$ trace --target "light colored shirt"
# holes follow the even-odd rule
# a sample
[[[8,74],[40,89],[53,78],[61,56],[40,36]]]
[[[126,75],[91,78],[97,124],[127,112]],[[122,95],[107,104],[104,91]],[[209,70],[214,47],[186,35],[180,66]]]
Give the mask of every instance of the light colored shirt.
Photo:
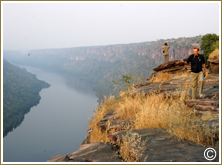
[[[165,45],[163,46],[162,47],[162,48],[164,51],[163,55],[169,55],[168,50],[170,47],[171,46]]]

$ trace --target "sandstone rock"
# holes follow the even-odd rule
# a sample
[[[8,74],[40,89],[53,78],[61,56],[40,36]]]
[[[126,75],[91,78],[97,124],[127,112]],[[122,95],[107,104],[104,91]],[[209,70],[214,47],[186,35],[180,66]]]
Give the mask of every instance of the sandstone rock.
[[[166,63],[162,64],[155,68],[152,69],[155,71],[166,70],[166,69],[174,67],[184,66],[185,64],[179,60],[173,60],[175,61],[170,61]],[[187,59],[182,59],[185,60]],[[188,66],[190,65],[185,65]]]
[[[129,129],[133,124],[134,120],[133,119],[121,120],[117,119],[115,120],[111,120],[101,121],[96,125],[101,128],[102,131],[106,131],[109,132],[112,130],[122,130]]]
[[[203,87],[204,89],[209,88],[217,88],[218,90],[219,86],[219,83],[217,82],[205,82],[204,80],[204,86]]]
[[[48,162],[65,162],[69,161],[69,157],[65,154],[61,155],[59,155],[52,158],[47,161]]]
[[[204,81],[205,83],[212,82],[219,82],[219,75],[216,77],[205,78]]]
[[[202,100],[198,99],[190,99],[192,100],[187,100],[186,99],[185,104],[191,107],[195,106],[196,105],[212,106],[217,106],[218,108],[219,104],[219,100],[215,99],[200,99]]]
[[[207,61],[211,63],[212,65],[212,63],[215,64],[219,64],[219,59],[208,59]]]
[[[89,137],[90,133],[89,132],[89,135],[85,138],[81,144],[81,145],[85,144],[89,144],[90,142],[90,135]]]
[[[190,67],[178,67],[174,68],[171,68],[159,71],[157,71],[151,74],[151,76],[150,76],[145,80],[150,81],[151,78],[156,77],[157,74],[169,73],[170,74],[176,74],[180,73],[187,72],[189,73],[190,71]]]
[[[134,123],[134,119],[129,119],[125,120],[116,120],[115,122],[111,123],[112,124],[108,127],[106,129],[108,133],[112,131],[116,131],[130,129],[132,128]]]
[[[171,90],[174,91],[177,89],[182,87],[183,86],[178,84],[176,85],[162,85],[159,83],[153,83],[147,86],[144,86],[140,88],[138,88],[128,93],[131,95],[139,93],[149,94],[152,93],[157,93]]]
[[[179,79],[174,79],[163,81],[159,84],[164,85],[183,85],[181,84],[186,85],[187,85],[191,83],[191,82],[190,78],[183,78]]]
[[[179,141],[175,136],[171,135],[166,131],[162,129],[158,128],[154,128],[156,129],[148,129],[132,130],[132,133],[139,134],[137,135],[141,136],[141,141],[148,140],[145,144],[145,150],[140,158],[139,157],[140,161],[153,162],[209,162],[203,156],[205,149],[209,147],[210,146],[202,147],[204,146],[199,146],[194,143],[184,140]],[[115,133],[116,134],[109,135],[110,140],[114,140],[118,138],[122,139],[122,137],[129,131],[122,131]],[[217,147],[212,147],[217,151],[217,155],[215,160],[212,161],[216,162],[219,162],[219,148]]]
[[[210,106],[198,105],[194,105],[194,109],[195,108],[199,110],[206,111],[217,111],[219,114],[219,107],[214,106]]]
[[[146,86],[152,84],[149,82],[144,82],[146,83],[140,83],[133,86],[136,88],[140,88],[138,87]]]
[[[210,73],[219,73],[219,59],[209,59],[207,60],[210,64]]]
[[[94,162],[120,162],[122,161],[118,156],[117,154],[113,149],[112,145],[109,143],[105,144],[100,142],[95,142],[97,143],[86,144],[83,146],[81,147],[80,145],[80,150],[77,151],[69,155],[68,154],[69,160],[69,162],[89,161]]]
[[[219,99],[219,92],[218,88],[209,88],[205,89],[204,87],[203,92],[203,94],[207,95],[204,97],[206,98],[210,98]]]
[[[115,110],[111,110],[99,121],[102,122],[109,120],[113,120],[117,118],[116,115],[116,110],[114,109]]]

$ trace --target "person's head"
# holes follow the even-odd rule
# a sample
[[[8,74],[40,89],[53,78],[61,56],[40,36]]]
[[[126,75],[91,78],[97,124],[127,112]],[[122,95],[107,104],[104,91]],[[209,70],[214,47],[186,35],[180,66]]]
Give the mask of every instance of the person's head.
[[[198,56],[199,52],[199,48],[195,47],[193,49],[193,54],[196,56]]]
[[[167,46],[167,43],[163,44]]]

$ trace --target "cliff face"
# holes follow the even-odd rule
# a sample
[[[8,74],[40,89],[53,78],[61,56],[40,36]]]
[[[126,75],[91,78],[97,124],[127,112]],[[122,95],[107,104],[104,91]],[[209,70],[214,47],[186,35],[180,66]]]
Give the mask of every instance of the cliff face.
[[[116,162],[127,161],[158,162],[209,162],[206,158],[209,155],[204,154],[206,149],[210,147],[214,148],[217,154],[213,153],[213,159],[210,161],[219,162],[219,74],[209,73],[204,79],[205,84],[203,91],[205,98],[191,99],[190,76],[190,70],[188,65],[185,65],[178,60],[175,60],[157,67],[152,70],[157,70],[148,78],[149,82],[137,84],[134,89],[124,96],[120,96],[118,100],[120,103],[125,96],[128,104],[134,102],[127,110],[127,105],[123,109],[119,106],[114,109],[109,109],[96,125],[97,126],[88,130],[89,135],[80,146],[79,150],[69,155],[60,155],[50,159],[48,162],[77,162],[81,161],[88,162]],[[97,128],[110,140],[107,144],[102,140],[99,142],[92,142],[93,134]],[[142,122],[150,123],[154,119],[156,127],[150,128],[147,124],[147,128],[137,129]],[[141,100],[144,97],[150,98],[155,97],[152,101],[157,103],[148,102],[146,105],[140,105],[146,101],[142,100],[139,105],[135,99]],[[121,111],[129,111],[125,113],[130,113],[131,110],[137,114],[132,118],[119,115]],[[140,114],[136,110],[142,107],[147,109],[142,114],[146,119],[142,121],[143,118],[137,118]],[[173,120],[180,121],[174,123],[167,119],[173,116],[177,116]],[[178,117],[188,120],[191,118],[196,120],[187,123]],[[195,134],[199,134],[198,138],[195,141]],[[150,109],[154,106],[154,114]],[[182,136],[184,129],[186,136]],[[179,101],[173,104],[174,99]],[[158,114],[163,114],[160,119]],[[172,76],[166,79],[166,75]],[[162,101],[157,99],[163,97]],[[158,80],[161,74],[162,79]],[[111,104],[109,101],[105,104]],[[125,105],[121,103],[122,108]],[[166,99],[170,99],[168,103]],[[161,107],[162,104],[166,107]],[[177,109],[171,110],[176,107]],[[190,132],[188,135],[187,130]]]
[[[102,100],[104,95],[108,96],[113,93],[115,87],[112,82],[121,78],[121,75],[130,74],[134,77],[139,77],[143,80],[152,73],[152,68],[153,68],[163,63],[163,54],[161,48],[166,41],[170,47],[169,52],[169,56],[170,60],[176,60],[181,58],[185,58],[192,53],[192,48],[195,46],[200,46],[201,40],[201,36],[197,36],[197,37],[173,39],[139,43],[116,45],[71,48],[55,49],[32,50],[23,55],[22,55],[17,52],[4,52],[4,57],[8,58],[15,63],[48,69],[56,71],[67,72],[74,74],[92,83],[96,92],[98,93],[99,100]],[[137,82],[131,82],[135,84]]]
[[[87,59],[94,59],[100,61],[105,61],[114,62],[120,60],[127,60],[127,55],[132,54],[140,56],[145,56],[151,59],[155,59],[155,64],[159,66],[162,62],[162,52],[161,48],[166,41],[170,47],[171,47],[169,51],[170,60],[180,59],[185,56],[185,57],[192,53],[192,48],[196,46],[200,47],[201,40],[201,36],[196,36],[198,37],[184,38],[173,39],[165,40],[161,40],[150,42],[137,43],[117,45],[98,46],[90,47],[79,47],[75,48],[57,49],[32,50],[29,52],[31,56],[38,56],[38,58],[47,58],[44,56],[58,57],[66,59],[72,61],[83,61]]]

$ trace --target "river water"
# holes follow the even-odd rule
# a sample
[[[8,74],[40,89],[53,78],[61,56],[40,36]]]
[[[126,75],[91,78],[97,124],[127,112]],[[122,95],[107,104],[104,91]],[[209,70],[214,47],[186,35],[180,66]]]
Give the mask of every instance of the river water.
[[[25,117],[21,125],[8,134],[3,140],[3,162],[44,162],[53,157],[62,154],[70,154],[78,149],[81,143],[87,135],[88,120],[92,115],[94,110],[98,104],[96,94],[89,83],[69,75],[60,74],[31,67],[23,66],[28,71],[36,75],[39,80],[43,80],[51,85],[49,88],[45,88],[40,91],[41,100],[37,106],[32,107],[29,113],[25,115]]]

